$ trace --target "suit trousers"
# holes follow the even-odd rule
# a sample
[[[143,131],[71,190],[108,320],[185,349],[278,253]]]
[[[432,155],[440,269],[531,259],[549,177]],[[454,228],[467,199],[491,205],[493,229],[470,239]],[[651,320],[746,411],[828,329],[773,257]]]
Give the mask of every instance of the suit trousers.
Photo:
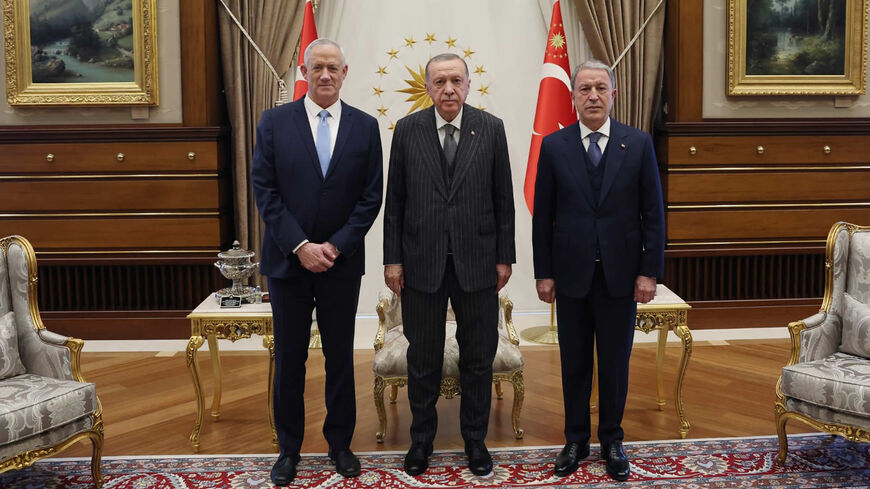
[[[484,440],[487,434],[492,392],[492,366],[498,343],[498,298],[494,287],[471,292],[463,291],[456,277],[452,257],[448,257],[444,278],[438,290],[433,293],[426,293],[409,288],[404,289],[402,295],[402,309],[404,333],[410,344],[407,352],[408,374],[408,394],[412,417],[410,430],[412,442],[432,443],[437,430],[437,418],[436,403],[440,394],[446,331],[446,314],[448,298],[453,307],[457,324],[456,337],[459,349],[459,378],[461,390],[460,419],[460,430],[464,440]]]
[[[600,260],[596,264],[590,291],[585,297],[577,298],[559,295],[556,283],[557,297],[558,338],[560,349],[566,441],[584,444],[589,441],[591,432],[590,411],[589,407],[593,369],[593,341],[597,347],[599,398],[599,415],[598,436],[599,442],[606,445],[616,440],[622,440],[624,435],[621,425],[628,390],[629,364],[635,329],[637,305],[632,296],[612,297],[609,293]]]
[[[327,273],[307,273],[291,278],[268,278],[273,316],[275,349],[274,414],[281,455],[297,455],[301,448],[305,425],[304,388],[312,314],[315,307],[325,363],[325,401],[327,413],[323,425],[323,435],[332,450],[349,448],[354,431],[356,419],[353,349],[355,322],[361,280],[361,276],[333,277]]]

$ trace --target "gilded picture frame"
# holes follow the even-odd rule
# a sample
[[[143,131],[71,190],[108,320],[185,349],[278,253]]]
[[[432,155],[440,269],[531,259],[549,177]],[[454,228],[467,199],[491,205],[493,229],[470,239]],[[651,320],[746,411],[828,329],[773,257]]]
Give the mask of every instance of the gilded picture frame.
[[[156,106],[159,102],[156,0],[108,0],[85,2],[74,0],[0,0],[2,7],[6,72],[7,101],[10,106],[21,107],[66,106]]]
[[[866,88],[868,15],[868,0],[729,0],[727,58],[728,96],[825,95],[844,96],[865,94]]]

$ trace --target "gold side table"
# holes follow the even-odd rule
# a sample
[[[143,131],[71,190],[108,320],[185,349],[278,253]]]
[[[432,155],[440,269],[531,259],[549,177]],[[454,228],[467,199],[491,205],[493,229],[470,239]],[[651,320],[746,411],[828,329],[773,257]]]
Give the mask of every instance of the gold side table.
[[[681,438],[686,438],[690,428],[690,424],[685,414],[682,397],[682,386],[691,354],[693,342],[691,333],[687,325],[687,312],[692,307],[665,285],[657,284],[655,299],[645,304],[637,304],[636,329],[647,334],[654,330],[658,330],[658,340],[656,360],[657,401],[659,410],[663,410],[666,403],[663,379],[663,369],[665,349],[668,332],[671,328],[682,341],[682,349],[677,377],[675,381],[675,408],[680,421],[679,433]],[[589,406],[594,409],[597,399],[597,358],[593,363],[593,391]]]
[[[197,359],[197,352],[204,342],[208,341],[215,383],[214,394],[210,413],[213,420],[218,421],[221,396],[221,383],[222,379],[218,339],[227,339],[234,342],[242,338],[249,338],[255,334],[263,337],[263,345],[269,352],[269,371],[267,389],[267,407],[271,430],[273,448],[278,450],[278,442],[273,410],[274,348],[273,328],[271,307],[270,303],[252,304],[245,304],[238,308],[221,308],[213,296],[209,296],[186,317],[191,320],[191,336],[186,349],[186,362],[192,376],[197,403],[197,413],[194,427],[189,439],[194,451],[198,453],[200,444],[199,437],[202,425],[205,407]]]

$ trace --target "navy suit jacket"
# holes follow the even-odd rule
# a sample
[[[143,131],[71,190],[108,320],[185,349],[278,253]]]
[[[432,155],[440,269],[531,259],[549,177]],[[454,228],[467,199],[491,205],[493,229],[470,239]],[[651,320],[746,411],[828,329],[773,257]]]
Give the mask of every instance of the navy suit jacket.
[[[644,132],[611,119],[611,134],[604,153],[606,163],[599,200],[595,203],[586,167],[579,124],[572,124],[544,138],[539,159],[535,190],[533,224],[534,267],[536,279],[554,278],[557,293],[573,297],[585,297],[590,290],[596,259],[595,238],[597,234],[601,260],[609,293],[613,297],[632,296],[637,276],[662,277],[664,264],[664,217],[662,195],[657,163],[651,138]]]
[[[273,278],[287,278],[307,273],[292,250],[306,239],[315,243],[331,242],[341,253],[332,268],[324,273],[339,276],[361,276],[364,272],[364,237],[378,214],[382,199],[382,147],[377,122],[373,117],[342,102],[338,133],[327,175],[323,177],[303,99],[264,111],[258,129],[252,167],[252,184],[257,205],[265,225],[259,272]]]

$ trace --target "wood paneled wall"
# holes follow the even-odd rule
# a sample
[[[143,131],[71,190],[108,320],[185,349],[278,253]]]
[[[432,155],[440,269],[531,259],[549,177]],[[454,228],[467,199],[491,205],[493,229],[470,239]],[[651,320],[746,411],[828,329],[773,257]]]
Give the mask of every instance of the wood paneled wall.
[[[790,321],[801,319],[817,311],[824,291],[824,245],[829,228],[840,219],[864,225],[870,223],[870,157],[865,149],[870,130],[870,121],[863,119],[820,119],[711,120],[702,118],[703,2],[699,0],[669,2],[666,27],[665,122],[656,132],[656,144],[662,170],[667,222],[666,283],[694,306],[691,322],[694,328],[784,326]]]
[[[234,233],[226,114],[221,82],[216,2],[180,2],[183,115],[182,124],[158,124],[98,126],[0,126],[0,235],[21,234],[31,241],[37,253],[39,270],[39,303],[47,326],[56,332],[91,339],[182,338],[189,336],[189,324],[184,317],[209,293],[229,284],[213,266],[217,252],[230,246]]]

